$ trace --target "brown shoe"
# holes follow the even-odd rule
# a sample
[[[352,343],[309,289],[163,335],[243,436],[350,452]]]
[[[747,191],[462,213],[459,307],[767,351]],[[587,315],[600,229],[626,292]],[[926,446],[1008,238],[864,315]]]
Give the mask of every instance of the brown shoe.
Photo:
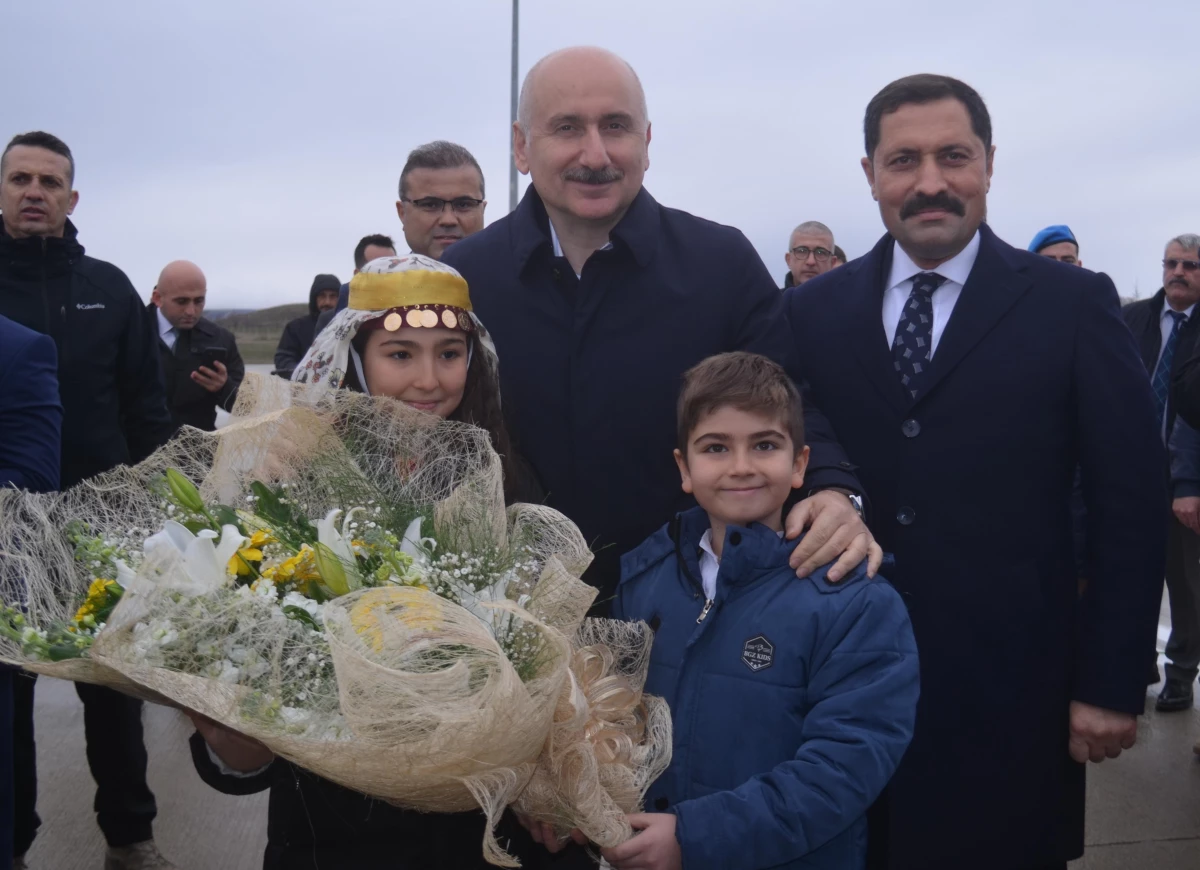
[[[122,847],[108,847],[105,859],[104,870],[180,870],[159,852],[153,840],[148,840]]]

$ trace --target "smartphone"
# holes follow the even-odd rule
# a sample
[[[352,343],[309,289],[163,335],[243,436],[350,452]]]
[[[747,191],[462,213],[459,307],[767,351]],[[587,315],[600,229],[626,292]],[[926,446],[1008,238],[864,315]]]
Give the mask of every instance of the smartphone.
[[[195,368],[199,369],[202,366],[207,368],[211,371],[216,372],[214,363],[219,361],[223,364],[227,364],[228,353],[227,348],[219,346],[212,346],[192,351],[199,360]]]

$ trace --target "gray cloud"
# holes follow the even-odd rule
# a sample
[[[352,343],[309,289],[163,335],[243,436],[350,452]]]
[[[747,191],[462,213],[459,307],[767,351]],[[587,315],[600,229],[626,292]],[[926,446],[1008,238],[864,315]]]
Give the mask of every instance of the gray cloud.
[[[614,49],[635,65],[646,86],[654,132],[647,186],[659,201],[743,229],[778,277],[789,228],[806,219],[825,221],[852,257],[866,252],[883,230],[860,168],[862,109],[875,91],[895,77],[918,71],[947,72],[979,88],[992,110],[998,154],[989,207],[991,223],[1004,238],[1021,247],[1045,224],[1068,222],[1080,237],[1085,264],[1110,273],[1123,294],[1157,290],[1162,245],[1171,235],[1200,231],[1200,114],[1190,97],[1196,54],[1164,37],[1194,18],[1191,0],[1163,0],[1150,14],[1107,0],[1084,6],[1068,0],[981,6],[927,2],[814,4],[769,0],[739,5],[699,0],[683,6],[650,0],[615,0],[603,6],[523,0],[522,68],[565,44],[593,43]],[[211,306],[250,307],[303,299],[315,272],[349,275],[354,242],[371,231],[401,235],[394,208],[396,178],[409,148],[438,137],[460,142],[478,156],[489,182],[489,220],[507,212],[509,5],[501,0],[465,0],[447,7],[369,0],[342,3],[213,1],[184,4],[44,0],[5,9],[7,79],[1,136],[43,127],[65,138],[77,154],[81,200],[75,219],[89,252],[122,266],[147,297],[161,265],[180,256],[196,260],[209,274]]]

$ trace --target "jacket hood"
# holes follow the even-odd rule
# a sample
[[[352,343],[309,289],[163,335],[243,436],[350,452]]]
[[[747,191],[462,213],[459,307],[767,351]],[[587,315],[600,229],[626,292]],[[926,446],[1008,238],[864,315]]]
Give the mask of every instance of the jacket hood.
[[[328,289],[340,294],[341,282],[334,274],[318,274],[314,279],[310,290],[309,303],[309,309],[310,315],[314,320],[319,316],[320,312],[317,306],[317,298],[320,293]]]

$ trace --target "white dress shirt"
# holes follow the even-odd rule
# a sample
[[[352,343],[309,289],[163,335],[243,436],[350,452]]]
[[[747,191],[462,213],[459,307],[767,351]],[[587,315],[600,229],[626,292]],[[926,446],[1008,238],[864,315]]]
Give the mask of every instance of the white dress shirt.
[[[712,548],[712,528],[706,530],[701,539],[699,545],[701,551],[699,559],[702,587],[707,601],[715,600],[716,582],[720,565],[719,559]],[[781,531],[777,533],[779,537],[783,537],[784,532]]]
[[[1154,370],[1151,374],[1152,383],[1157,374],[1158,363],[1161,362],[1162,354],[1165,349],[1169,336],[1173,330],[1175,321],[1170,312],[1174,311],[1165,300],[1160,317],[1160,325],[1161,333],[1160,348]],[[1169,434],[1167,430],[1168,414],[1164,414],[1163,417],[1161,434],[1165,444],[1168,440]],[[1185,318],[1180,328],[1193,316],[1196,305],[1192,304],[1183,313]]]
[[[178,333],[165,317],[160,309],[156,307],[156,314],[159,333],[160,338],[164,344],[174,352],[174,349]]]
[[[1156,361],[1155,370],[1165,348],[1169,337],[1174,327],[1174,320],[1170,313],[1174,311],[1164,299],[1163,309],[1160,315],[1160,321],[1161,337],[1159,354]],[[1185,317],[1184,323],[1191,319],[1196,306],[1194,304],[1186,309],[1183,313]]]
[[[888,347],[892,347],[905,305],[912,291],[912,279],[920,272],[934,272],[946,279],[931,296],[933,316],[930,356],[936,353],[937,346],[978,255],[980,242],[978,230],[966,247],[957,255],[933,269],[923,269],[915,264],[899,244],[894,243],[893,260],[883,299],[882,316]]]
[[[553,249],[554,256],[559,257],[565,257],[560,240],[551,220],[549,223],[550,233]],[[602,251],[612,249],[613,245],[611,240],[602,247],[598,249]],[[577,278],[581,278],[581,273],[577,273]]]

